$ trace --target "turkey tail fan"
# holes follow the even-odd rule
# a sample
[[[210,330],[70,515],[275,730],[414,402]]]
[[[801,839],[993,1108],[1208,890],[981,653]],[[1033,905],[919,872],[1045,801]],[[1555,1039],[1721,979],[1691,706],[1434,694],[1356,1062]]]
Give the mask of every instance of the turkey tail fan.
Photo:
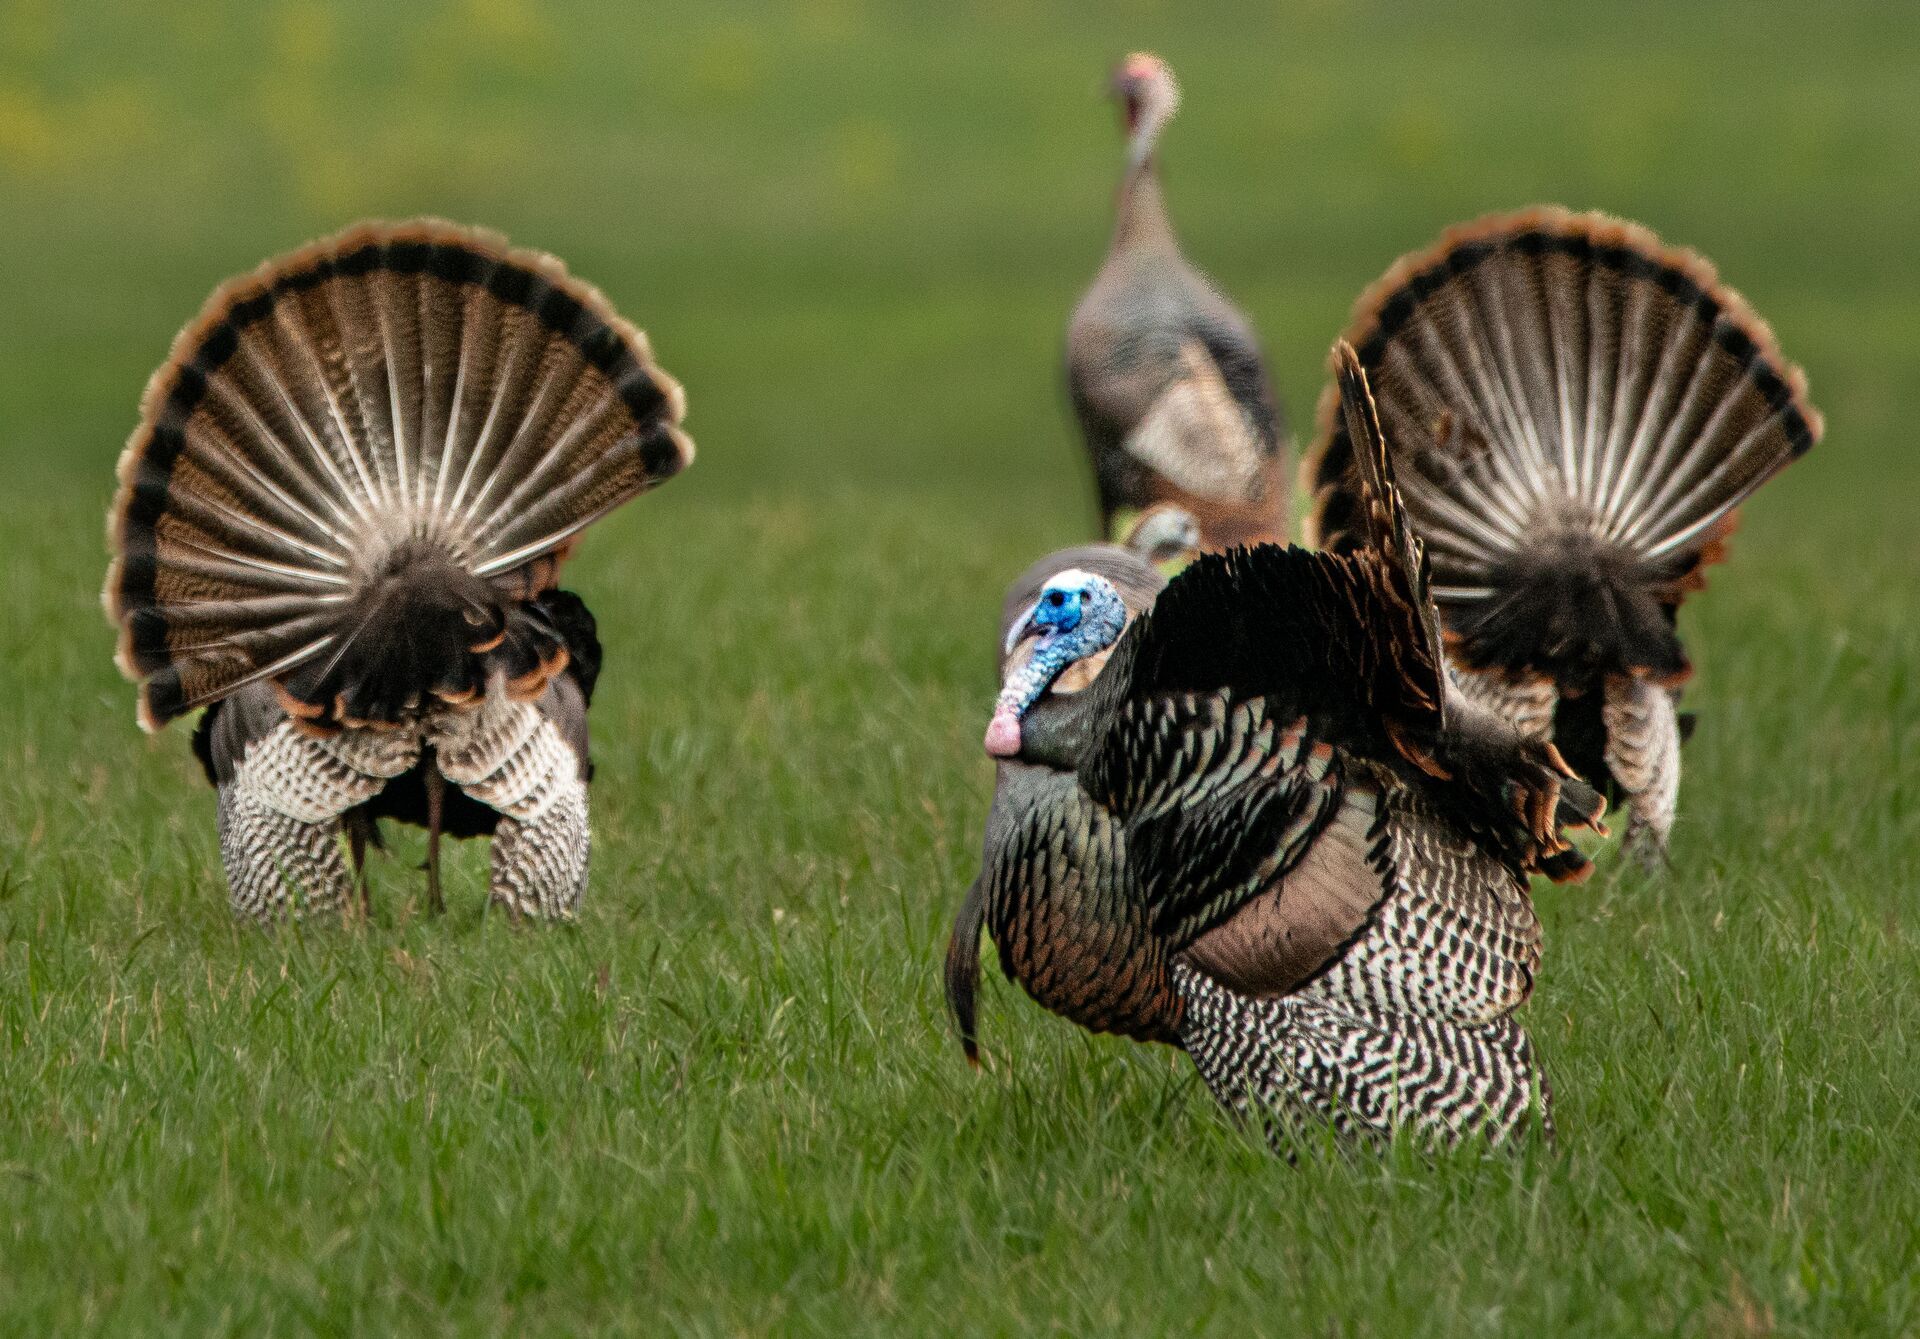
[[[1823,428],[1799,369],[1784,360],[1770,330],[1701,256],[1668,248],[1643,227],[1605,216],[1539,207],[1450,229],[1435,246],[1402,259],[1360,297],[1347,336],[1371,385],[1409,514],[1429,553],[1435,591],[1458,660],[1474,669],[1636,671],[1675,683],[1688,668],[1673,629],[1673,610],[1720,556],[1742,500],[1817,441]],[[1308,541],[1340,550],[1365,540],[1352,437],[1332,386],[1322,398],[1315,444],[1303,462]]]
[[[564,637],[531,601],[549,588],[576,535],[608,511],[680,471],[693,457],[680,386],[654,364],[646,337],[552,256],[510,248],[499,235],[432,220],[365,224],[275,259],[220,288],[180,336],[143,396],[141,420],[120,462],[105,605],[120,630],[118,662],[140,686],[140,723],[149,730],[259,679],[275,679],[294,715],[324,725],[388,721],[430,691],[454,702],[470,699],[493,673],[505,672],[517,696],[531,696],[565,660]]]

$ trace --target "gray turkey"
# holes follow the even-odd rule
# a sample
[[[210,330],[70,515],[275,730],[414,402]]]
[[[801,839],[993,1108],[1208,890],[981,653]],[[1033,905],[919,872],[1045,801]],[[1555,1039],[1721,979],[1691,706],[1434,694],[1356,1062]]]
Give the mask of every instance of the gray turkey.
[[[1462,688],[1537,738],[1556,740],[1572,766],[1630,807],[1626,843],[1648,861],[1663,857],[1675,812],[1682,740],[1690,723],[1675,707],[1691,667],[1677,630],[1678,607],[1723,553],[1741,501],[1816,442],[1823,428],[1798,368],[1784,360],[1769,328],[1699,255],[1668,248],[1643,227],[1601,215],[1540,207],[1455,227],[1432,248],[1404,257],[1359,299],[1348,333],[1373,386],[1410,516],[1430,555],[1450,660]],[[1304,463],[1309,542],[1338,550],[1365,540],[1356,522],[1363,494],[1336,387],[1323,394],[1316,443]]]
[[[1162,502],[1176,502],[1197,519],[1206,550],[1289,537],[1289,466],[1285,429],[1254,331],[1245,317],[1182,254],[1167,215],[1154,159],[1155,144],[1179,102],[1173,74],[1157,57],[1135,53],[1114,75],[1114,92],[1123,105],[1128,141],[1115,229],[1106,260],[1072,316],[1066,340],[1067,375],[1073,407],[1094,468],[1105,533],[1115,539],[1125,533],[1134,514]]]
[[[1005,613],[1003,687],[984,742],[999,766],[981,870],[957,917],[946,961],[946,993],[968,1055],[973,1058],[980,930],[990,932],[1003,970],[1042,1005],[1091,1030],[1182,1046],[1223,1105],[1273,1115],[1276,1138],[1303,1117],[1376,1136],[1404,1127],[1430,1139],[1507,1138],[1545,1106],[1545,1085],[1514,1011],[1530,994],[1540,955],[1527,875],[1579,878],[1588,866],[1562,829],[1594,823],[1601,797],[1572,777],[1550,744],[1526,738],[1484,708],[1450,697],[1420,549],[1404,524],[1383,442],[1373,452],[1367,546],[1344,556],[1267,545],[1202,557],[1167,584],[1135,555],[1107,546],[1055,554],[1016,582]],[[1349,353],[1343,382],[1349,419],[1373,431],[1363,375]]]
[[[491,897],[516,915],[571,916],[585,884],[589,848],[587,707],[601,659],[593,618],[579,598],[556,587],[558,569],[585,527],[691,461],[681,388],[654,364],[646,338],[551,256],[510,249],[499,236],[435,221],[363,225],[268,262],[217,290],[150,382],[118,476],[105,604],[119,631],[118,664],[139,686],[139,721],[148,731],[204,707],[194,746],[215,789],[221,848],[235,912],[259,918],[345,907],[354,880],[365,903],[363,856],[383,816],[428,826],[430,897],[438,906],[438,835],[492,835]]]

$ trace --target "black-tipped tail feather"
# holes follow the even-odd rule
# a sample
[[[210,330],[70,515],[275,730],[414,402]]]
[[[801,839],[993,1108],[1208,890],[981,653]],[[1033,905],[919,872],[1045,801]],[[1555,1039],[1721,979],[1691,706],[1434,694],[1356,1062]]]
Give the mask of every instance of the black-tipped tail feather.
[[[1468,667],[1684,675],[1686,663],[1672,627],[1672,612],[1722,554],[1740,502],[1819,439],[1822,420],[1764,322],[1697,254],[1668,248],[1643,227],[1604,216],[1539,207],[1452,228],[1432,248],[1404,257],[1359,299],[1348,331],[1394,453],[1406,507],[1432,561],[1434,591],[1458,661]],[[1303,464],[1310,539],[1339,551],[1367,540],[1359,455],[1336,385],[1323,395],[1317,439]]]
[[[513,647],[515,679],[550,661],[557,639],[528,619],[493,619],[497,604],[523,603],[553,585],[553,571],[580,531],[614,507],[678,472],[692,457],[680,387],[654,364],[646,338],[550,256],[511,249],[496,235],[434,221],[360,226],[272,261],[217,290],[151,381],[119,471],[120,490],[108,522],[113,556],[105,594],[109,616],[120,626],[120,668],[141,684],[141,722],[149,729],[261,679],[287,684],[297,700],[332,718],[382,720],[422,693],[466,694],[470,631],[498,632]]]

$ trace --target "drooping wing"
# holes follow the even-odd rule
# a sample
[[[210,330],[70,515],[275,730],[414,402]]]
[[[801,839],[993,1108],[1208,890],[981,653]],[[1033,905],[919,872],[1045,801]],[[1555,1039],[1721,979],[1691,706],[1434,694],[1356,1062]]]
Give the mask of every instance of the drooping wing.
[[[1187,743],[1204,740],[1217,749],[1211,762],[1178,803],[1136,816],[1126,825],[1135,878],[1158,932],[1211,975],[1247,995],[1286,994],[1313,976],[1361,931],[1393,885],[1378,850],[1379,772],[1311,735],[1304,717],[1277,731],[1263,717],[1263,703],[1256,699],[1229,707],[1225,722],[1189,735]]]
[[[1183,341],[1164,386],[1141,421],[1123,440],[1127,452],[1190,494],[1217,501],[1250,502],[1259,499],[1274,446],[1244,402],[1237,398],[1206,344],[1194,336]]]
[[[1136,884],[1159,934],[1183,948],[1233,921],[1234,965],[1220,968],[1245,989],[1284,990],[1310,974],[1360,928],[1388,887],[1370,857],[1372,814],[1390,763],[1407,758],[1397,740],[1431,740],[1440,729],[1438,670],[1379,642],[1420,636],[1410,607],[1387,589],[1389,573],[1371,554],[1343,557],[1267,546],[1200,560],[1172,582],[1153,609],[1126,632],[1106,674],[1117,675],[1104,727],[1078,773],[1087,796],[1125,825]]]

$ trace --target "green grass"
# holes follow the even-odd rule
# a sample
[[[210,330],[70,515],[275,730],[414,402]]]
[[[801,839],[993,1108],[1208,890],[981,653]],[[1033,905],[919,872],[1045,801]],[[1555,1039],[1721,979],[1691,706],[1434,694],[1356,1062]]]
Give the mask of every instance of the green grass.
[[[0,0],[0,880],[0,1331],[677,1333],[1920,1334],[1920,990],[1920,740],[1912,424],[1920,419],[1920,29],[1895,8],[1305,5],[888,8],[856,0],[644,14],[641,6],[68,5]],[[1557,1087],[1560,1144],[1493,1157],[1309,1153],[1290,1168],[1220,1119],[1183,1058],[1077,1033],[993,978],[983,1007],[990,1068],[970,1074],[942,1018],[936,967],[951,911],[972,872],[992,774],[980,752],[999,587],[1037,552],[1085,535],[1091,512],[1058,389],[1057,334],[1104,245],[1118,146],[1098,89],[1107,61],[1133,45],[1162,50],[1189,92],[1163,157],[1187,246],[1254,314],[1299,423],[1351,298],[1395,256],[1460,217],[1545,197],[1627,213],[1711,254],[1807,367],[1830,437],[1752,506],[1730,562],[1688,614],[1699,713],[1671,873],[1649,878],[1611,861],[1589,886],[1540,893],[1549,952],[1530,1018]],[[485,850],[456,851],[448,918],[425,920],[413,833],[376,870],[376,923],[263,936],[229,920],[207,792],[180,731],[141,738],[97,603],[112,466],[144,379],[215,281],[358,215],[430,212],[485,222],[564,256],[645,327],[690,393],[697,466],[594,532],[570,575],[598,612],[612,659],[596,709],[595,870],[579,926],[525,934],[481,913]]]

